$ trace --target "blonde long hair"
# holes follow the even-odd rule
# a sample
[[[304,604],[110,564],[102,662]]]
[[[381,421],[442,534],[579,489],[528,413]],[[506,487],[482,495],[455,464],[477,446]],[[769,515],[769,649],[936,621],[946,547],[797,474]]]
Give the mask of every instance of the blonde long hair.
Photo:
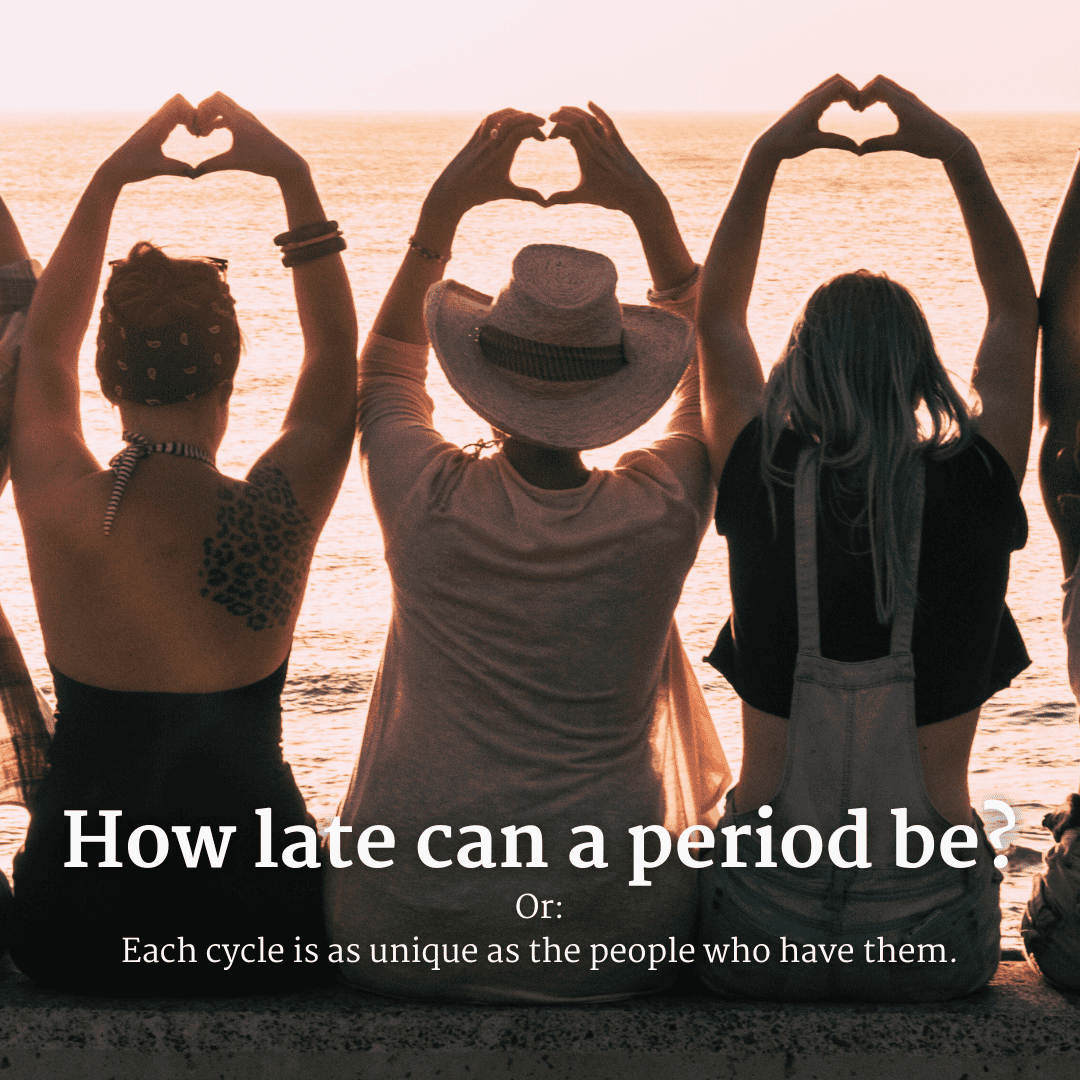
[[[792,485],[792,474],[774,465],[775,448],[787,428],[816,446],[821,469],[823,502],[850,531],[866,529],[875,580],[875,609],[880,624],[891,623],[900,599],[916,595],[907,555],[911,536],[910,506],[917,473],[925,456],[947,459],[970,444],[976,431],[969,409],[952,384],[937,353],[924,313],[912,293],[886,275],[861,270],[835,277],[814,291],[795,323],[785,353],[772,372],[765,388],[761,469],[775,523],[775,484]],[[917,413],[922,405],[929,414],[929,430],[922,429]]]

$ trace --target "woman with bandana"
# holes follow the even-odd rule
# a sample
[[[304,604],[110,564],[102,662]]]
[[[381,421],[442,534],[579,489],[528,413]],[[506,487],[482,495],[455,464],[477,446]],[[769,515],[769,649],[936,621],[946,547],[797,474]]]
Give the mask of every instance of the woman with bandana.
[[[319,870],[282,851],[283,841],[316,843],[313,824],[280,749],[280,692],[314,545],[333,504],[348,461],[354,424],[356,325],[336,222],[327,222],[306,162],[251,115],[218,93],[196,108],[176,96],[97,169],[41,280],[26,329],[12,438],[12,475],[47,656],[54,674],[59,714],[47,778],[35,798],[25,847],[15,862],[14,897],[4,918],[18,967],[44,986],[101,994],[236,993],[304,985],[325,977],[320,963],[296,962],[296,943],[320,942]],[[97,369],[103,392],[118,408],[128,448],[103,470],[82,439],[77,355],[91,317],[113,209],[124,185],[163,175],[196,177],[225,168],[273,177],[280,186],[290,230],[278,238],[293,276],[304,346],[303,362],[281,433],[242,481],[218,473],[213,458],[224,435],[241,340],[232,299],[218,260],[169,258],[150,244],[138,244],[116,265],[106,289],[98,334]],[[200,136],[222,127],[234,136],[231,150],[194,168],[164,156],[161,146],[178,125]],[[272,812],[274,845],[260,845],[259,809]],[[221,945],[249,947],[231,966]]]

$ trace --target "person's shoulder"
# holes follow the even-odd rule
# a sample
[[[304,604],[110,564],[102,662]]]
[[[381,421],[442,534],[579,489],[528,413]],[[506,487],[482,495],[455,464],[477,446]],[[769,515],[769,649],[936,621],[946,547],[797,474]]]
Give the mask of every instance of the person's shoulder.
[[[1000,453],[984,437],[976,436],[970,444],[955,454],[943,458],[929,459],[927,465],[927,501],[932,513],[946,515],[955,522],[967,520],[985,533],[1007,537],[1010,549],[1017,550],[1025,545],[1027,534],[1027,516],[1013,472]]]
[[[623,453],[612,469],[593,469],[596,480],[595,493],[589,497],[612,501],[620,508],[636,505],[640,509],[662,503],[670,511],[686,510],[702,530],[711,516],[714,494],[706,449],[689,435],[672,434],[655,444]]]
[[[956,488],[959,494],[974,488],[983,491],[992,489],[1000,491],[1003,496],[1020,497],[1013,472],[998,450],[981,435],[976,434],[971,443],[956,453],[927,458],[928,480],[947,483]]]
[[[728,457],[718,486],[722,497],[725,491],[748,485],[756,486],[761,477],[762,448],[765,437],[763,418],[759,415],[748,422],[736,438]],[[795,431],[785,427],[781,432],[771,456],[773,464],[782,471],[790,471],[793,476],[803,441]]]
[[[628,483],[639,485],[643,482],[674,488],[682,485],[662,442],[627,451],[620,456],[611,469],[594,469],[602,486],[610,487]]]

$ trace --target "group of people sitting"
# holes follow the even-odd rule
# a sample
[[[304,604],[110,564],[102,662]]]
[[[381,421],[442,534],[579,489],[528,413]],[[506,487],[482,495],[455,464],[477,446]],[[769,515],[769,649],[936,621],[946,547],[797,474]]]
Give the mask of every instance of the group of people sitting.
[[[10,635],[3,639],[1,778],[22,795],[32,817],[10,889],[0,875],[0,937],[19,969],[43,986],[101,995],[224,994],[315,986],[336,978],[395,997],[498,1002],[604,1001],[664,989],[688,961],[717,994],[787,1000],[941,1000],[982,987],[999,963],[999,871],[968,794],[968,757],[982,704],[1030,663],[1005,601],[1010,555],[1026,541],[1020,492],[1031,435],[1039,306],[1023,250],[971,140],[907,91],[881,76],[861,89],[837,75],[806,95],[750,146],[703,266],[692,261],[666,198],[599,107],[559,109],[549,119],[507,108],[488,117],[434,183],[361,354],[338,224],[327,220],[304,159],[221,93],[195,106],[176,96],[97,169],[40,281],[10,216],[0,211],[1,423],[58,710],[52,735]],[[771,185],[782,162],[821,147],[859,154],[898,150],[941,161],[963,214],[989,313],[971,381],[981,403],[974,412],[951,384],[915,297],[887,276],[857,269],[822,284],[810,297],[767,381],[746,324]],[[114,264],[101,307],[96,360],[102,391],[119,411],[126,448],[103,470],[81,437],[78,356],[93,310],[114,204],[127,183],[225,169],[249,171],[279,182],[288,226],[276,239],[292,272],[305,353],[280,435],[241,481],[216,471],[242,339],[221,260],[173,258],[145,242]],[[391,622],[353,778],[322,846],[281,750],[280,694],[315,543],[332,509],[356,431],[394,590]],[[1043,487],[1065,561],[1070,670],[1080,692],[1080,615],[1071,616],[1080,530],[1080,181],[1074,173],[1051,243],[1043,289]],[[442,277],[459,221],[473,207],[498,199],[586,203],[627,214],[638,230],[653,283],[646,306],[619,304],[616,267],[603,254],[547,243],[522,248],[496,298]],[[709,521],[728,539],[732,610],[709,659],[743,699],[743,767],[720,812],[731,774],[672,616]],[[1068,861],[1080,828],[1079,795],[1051,821],[1058,841],[1024,923],[1028,952],[1059,985],[1080,987],[1080,929]],[[525,139],[568,138],[580,164],[580,185],[549,200],[509,179],[516,150]],[[494,429],[492,442],[461,448],[440,437],[424,382],[431,348],[457,394]],[[898,131],[863,143],[818,128],[824,110],[841,100],[858,110],[882,101],[897,115]],[[232,132],[232,149],[193,169],[161,152],[175,127]],[[665,435],[601,471],[580,457],[637,429],[675,395]],[[898,807],[926,858],[899,858],[894,841]],[[930,964],[880,962],[904,946],[930,948]],[[802,962],[806,945],[831,949],[829,963]]]

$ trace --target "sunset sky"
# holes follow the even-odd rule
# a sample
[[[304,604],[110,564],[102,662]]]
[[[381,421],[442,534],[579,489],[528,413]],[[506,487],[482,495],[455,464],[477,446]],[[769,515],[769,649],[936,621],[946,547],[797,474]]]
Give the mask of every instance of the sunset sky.
[[[1074,0],[1048,0],[1021,5],[1012,0],[731,0],[453,0],[406,0],[398,4],[353,0],[198,0],[165,5],[152,0],[48,0],[40,4],[7,4],[4,19],[4,86],[0,111],[152,109],[177,90],[196,100],[219,88],[253,109],[483,111],[509,104],[541,111],[592,97],[617,110],[777,110],[837,69],[861,85],[880,70],[944,110],[1080,111],[1080,5]]]

